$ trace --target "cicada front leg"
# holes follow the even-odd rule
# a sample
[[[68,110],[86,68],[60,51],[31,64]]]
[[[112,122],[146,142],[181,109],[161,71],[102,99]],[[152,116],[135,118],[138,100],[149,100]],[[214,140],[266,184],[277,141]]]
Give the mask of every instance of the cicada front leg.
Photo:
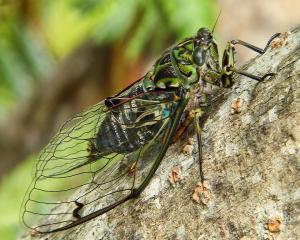
[[[280,33],[277,33],[272,36],[271,37],[264,48],[260,48],[249,43],[245,42],[241,40],[233,40],[229,42],[226,49],[225,50],[223,58],[223,69],[226,68],[227,68],[233,72],[238,74],[246,76],[250,78],[258,81],[262,81],[266,79],[267,77],[276,75],[274,74],[276,73],[270,73],[263,75],[265,76],[260,77],[247,72],[235,69],[233,65],[231,66],[230,64],[228,67],[227,63],[224,63],[224,57],[226,58],[228,54],[226,53],[234,54],[234,46],[239,44],[254,51],[258,53],[263,54],[266,52],[270,45],[272,41],[280,35]]]
[[[257,76],[253,74],[240,70],[236,69],[234,63],[235,65],[235,45],[238,44],[242,45],[248,48],[261,54],[265,53],[273,39],[274,39],[280,35],[277,33],[271,37],[264,49],[259,48],[253,45],[240,40],[234,40],[230,42],[228,42],[223,54],[222,61],[221,72],[219,73],[213,72],[209,72],[207,73],[208,77],[216,79],[220,79],[218,85],[221,87],[228,88],[232,87],[235,82],[234,78],[233,77],[234,74],[239,74],[248,77],[257,81],[262,81],[266,79],[268,77],[273,76],[276,74],[274,73],[268,73],[262,76]]]
[[[241,40],[233,40],[232,39],[231,44],[236,45],[238,44],[248,48],[258,53],[263,54],[266,52],[270,45],[272,41],[276,38],[280,36],[280,33],[275,33],[277,34],[272,35],[268,41],[266,45],[263,49],[246,42],[245,42]]]

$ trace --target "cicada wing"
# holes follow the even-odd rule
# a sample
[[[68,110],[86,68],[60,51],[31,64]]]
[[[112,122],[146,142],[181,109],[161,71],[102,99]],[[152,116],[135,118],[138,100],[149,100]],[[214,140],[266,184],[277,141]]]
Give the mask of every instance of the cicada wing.
[[[75,117],[65,123],[60,130],[52,139],[46,147],[42,150],[34,167],[34,173],[33,180],[29,188],[23,201],[23,212],[22,217],[25,225],[32,228],[31,221],[39,222],[39,216],[48,215],[51,208],[56,207],[57,203],[80,187],[86,184],[91,175],[90,169],[88,167],[88,163],[90,159],[90,144],[97,134],[99,128],[105,116],[106,107],[104,103],[100,102],[84,112],[75,116]],[[104,162],[99,164],[105,165]]]
[[[100,131],[104,137],[108,134],[109,128],[104,133],[99,130],[105,122],[109,113],[118,111],[117,107],[108,111],[102,102],[67,122],[41,153],[36,168],[35,178],[29,190],[24,204],[23,221],[25,225],[39,232],[52,232],[65,229],[81,223],[95,215],[99,215],[111,209],[128,196],[145,181],[151,168],[167,144],[171,134],[171,126],[174,125],[173,115],[177,110],[177,104],[170,96],[168,101],[156,100],[147,101],[141,95],[140,99],[135,97],[134,104],[127,98],[120,111],[138,112],[139,117],[133,122],[129,122],[125,119],[120,118],[119,123],[124,131],[128,129],[137,131],[146,130],[151,126],[156,128],[155,135],[146,143],[129,152],[116,151],[112,152],[99,152],[91,157],[91,146]],[[32,225],[32,219],[40,225]],[[167,113],[162,109],[173,109]],[[66,198],[75,192],[72,197]],[[41,200],[41,195],[46,195]],[[129,114],[124,113],[124,117]],[[155,95],[160,93],[151,93]]]
[[[159,134],[150,142],[132,153],[122,155],[120,159],[112,159],[113,162],[117,161],[118,164],[112,164],[108,167],[104,169],[102,167],[100,174],[95,174],[90,183],[81,189],[65,202],[68,206],[60,204],[56,209],[52,209],[51,214],[54,214],[54,218],[51,216],[36,229],[41,232],[54,232],[67,229],[76,226],[111,210],[122,203],[130,199],[130,197],[134,190],[139,188],[143,183],[145,181],[163,148],[165,148],[167,143],[166,140],[169,136],[171,132],[170,130],[172,122],[171,119],[167,119],[165,123],[161,128],[161,134]],[[95,166],[91,166],[93,169]]]

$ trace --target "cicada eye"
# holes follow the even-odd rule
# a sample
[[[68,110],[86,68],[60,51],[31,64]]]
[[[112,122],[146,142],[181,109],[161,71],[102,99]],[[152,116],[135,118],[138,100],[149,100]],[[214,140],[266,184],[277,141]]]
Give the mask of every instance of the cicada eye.
[[[200,47],[196,47],[193,53],[193,60],[196,65],[201,66],[205,63],[206,54],[206,50]]]

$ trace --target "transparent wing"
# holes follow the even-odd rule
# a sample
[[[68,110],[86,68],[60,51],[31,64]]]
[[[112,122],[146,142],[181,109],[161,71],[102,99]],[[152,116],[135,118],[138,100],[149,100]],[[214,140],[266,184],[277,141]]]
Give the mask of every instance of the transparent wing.
[[[171,126],[173,121],[171,117],[177,110],[177,103],[173,101],[175,93],[169,93],[162,100],[161,93],[146,93],[135,98],[120,97],[116,100],[118,107],[114,106],[108,109],[103,101],[67,122],[42,151],[35,167],[34,179],[27,192],[23,206],[22,220],[26,226],[40,232],[52,232],[72,226],[92,218],[93,214],[104,209],[109,210],[123,201],[137,188],[143,183],[155,161],[167,143],[166,140],[171,133]],[[118,115],[117,123],[123,131],[138,131],[140,135],[147,130],[152,137],[143,143],[140,139],[128,139],[132,141],[138,140],[139,145],[130,151],[125,151],[123,146],[127,142],[112,147],[113,151],[104,150],[97,140],[101,132],[101,139],[112,142],[108,137],[113,129],[106,127],[108,120],[114,121]],[[139,113],[135,121],[129,121],[126,117],[131,113]],[[147,134],[142,135],[145,139]],[[149,95],[145,99],[145,94]]]

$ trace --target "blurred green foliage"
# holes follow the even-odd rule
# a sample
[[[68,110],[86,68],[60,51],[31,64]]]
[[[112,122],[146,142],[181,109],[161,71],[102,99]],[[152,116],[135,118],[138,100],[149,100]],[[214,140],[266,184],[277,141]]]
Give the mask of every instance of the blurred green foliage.
[[[146,1],[140,0],[67,0],[61,1],[57,0],[47,1],[28,0],[24,2],[33,6],[25,6],[14,1],[10,3],[0,3],[0,121],[15,102],[30,94],[37,81],[43,80],[54,68],[57,61],[63,58],[88,39],[92,39],[98,43],[121,41],[125,35],[131,35],[126,37],[126,55],[129,59],[137,58],[145,49],[150,41],[152,53],[157,54],[165,47],[166,38],[171,35],[178,39],[194,34],[200,26],[211,26],[215,18],[215,3],[210,0],[191,0],[187,2],[183,0],[175,0],[171,1],[155,0]],[[27,8],[32,9],[28,13]]]
[[[3,119],[6,112],[16,101],[29,94],[35,83],[50,70],[51,65],[51,61],[45,49],[43,49],[38,39],[29,30],[25,28],[21,22],[17,20],[17,15],[13,6],[10,5],[0,6],[0,121]]]
[[[53,72],[60,61],[86,41],[91,40],[98,44],[109,43],[113,44],[122,42],[125,47],[125,54],[129,61],[138,58],[143,51],[151,52],[154,56],[160,53],[167,45],[178,39],[193,35],[200,26],[212,27],[216,17],[217,8],[215,2],[210,0],[174,0],[170,1],[158,0],[83,0],[25,0],[23,1],[0,1],[0,121],[6,117],[9,110],[19,101],[30,94],[40,81],[44,81],[51,72]],[[32,161],[27,161],[19,167],[1,183],[0,190],[1,207],[0,224],[0,239],[13,239],[19,234],[20,230],[18,219],[19,209],[24,193],[24,188],[29,182]]]
[[[26,191],[26,186],[29,186],[31,179],[32,174],[31,173],[32,166],[36,158],[31,158],[21,164],[8,176],[2,180],[0,190],[0,199],[1,203],[0,208],[0,239],[6,240],[15,239],[20,233],[22,228],[24,228],[19,220],[20,208],[23,199]]]
[[[99,42],[107,41],[112,42],[121,39],[131,30],[128,46],[128,52],[134,52],[135,57],[143,51],[145,43],[150,40],[158,44],[164,36],[168,36],[171,32],[179,39],[195,33],[200,26],[211,26],[215,18],[215,9],[214,2],[210,0],[191,0],[187,2],[183,0],[175,0],[171,1],[155,0],[146,1],[140,0],[88,0],[84,1],[78,0],[66,0],[62,1],[45,1],[42,7],[43,29],[47,29],[46,31],[47,39],[51,46],[53,51],[59,56],[63,56],[71,51],[79,45],[87,38],[91,38]],[[139,22],[133,22],[137,19],[137,15],[142,15],[138,18]],[[129,29],[134,25],[135,29]],[[152,38],[157,35],[159,38]]]

